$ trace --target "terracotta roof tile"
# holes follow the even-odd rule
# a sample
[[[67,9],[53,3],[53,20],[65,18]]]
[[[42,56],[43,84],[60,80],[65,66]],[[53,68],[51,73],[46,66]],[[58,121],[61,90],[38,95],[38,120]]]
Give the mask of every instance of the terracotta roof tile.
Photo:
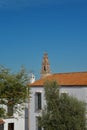
[[[2,120],[0,120],[0,125],[6,123]]]
[[[46,77],[38,80],[34,82],[31,86],[31,87],[34,86],[43,86],[43,85],[46,80],[50,80],[48,81],[52,80],[56,80],[57,81],[59,85],[63,85],[67,86],[65,85],[70,86],[87,86],[87,72],[74,72],[70,73],[63,73],[53,74]]]

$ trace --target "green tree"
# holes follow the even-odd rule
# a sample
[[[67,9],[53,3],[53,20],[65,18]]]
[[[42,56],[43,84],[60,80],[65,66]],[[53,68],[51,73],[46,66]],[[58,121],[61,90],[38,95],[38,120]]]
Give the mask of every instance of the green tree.
[[[4,115],[12,116],[13,112],[17,112],[20,111],[18,112],[22,111],[20,110],[23,109],[24,103],[25,103],[27,98],[29,98],[29,88],[27,84],[29,79],[28,78],[27,72],[25,71],[24,67],[21,67],[20,71],[16,73],[12,73],[11,70],[8,69],[3,66],[0,66],[0,106],[6,106],[4,105],[6,105],[8,109],[8,110],[7,114],[4,108],[4,107],[2,108],[4,109],[0,109],[0,118],[6,116]],[[17,107],[18,103],[21,107],[20,107],[21,109],[18,109]]]
[[[78,100],[78,99],[68,95],[69,94],[61,94],[59,93],[59,89],[60,89],[56,81],[47,81],[46,83],[45,81],[44,87],[45,93],[46,105],[42,111],[42,115],[39,121],[39,125],[45,129],[46,130],[86,130],[86,115],[85,117],[86,111],[86,107],[84,102]]]

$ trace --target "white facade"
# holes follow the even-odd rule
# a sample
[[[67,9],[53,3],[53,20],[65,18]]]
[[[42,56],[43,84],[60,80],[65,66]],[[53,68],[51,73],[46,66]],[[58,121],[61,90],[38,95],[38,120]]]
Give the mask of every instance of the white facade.
[[[2,119],[4,122],[3,127],[4,128],[0,130],[28,130],[27,126],[28,128],[28,122],[27,124],[28,118],[28,113],[25,112],[25,108],[24,110],[20,111],[19,115],[17,112],[13,114],[13,116],[12,117],[8,117],[4,119]],[[8,109],[7,108],[6,105],[4,108]],[[21,107],[20,104],[19,107]],[[26,109],[28,109],[27,106]],[[26,119],[26,123],[25,121]],[[17,109],[18,109],[18,108],[17,107]]]
[[[36,108],[36,95],[35,97],[36,93],[41,93],[41,104],[42,106],[41,107],[43,108],[45,104],[44,89],[44,87],[39,87],[41,86],[38,87],[34,86],[36,87],[31,87],[31,96],[29,110],[30,110],[29,113],[29,130],[38,130],[36,120],[39,115],[40,117],[40,111],[36,110],[35,106]],[[61,86],[60,89],[60,93],[67,93],[73,96],[78,98],[79,100],[84,101],[87,103],[87,86]]]
[[[5,122],[4,125],[4,130],[8,130],[9,125],[12,124],[14,128],[12,129],[17,130],[25,130],[24,119],[24,118],[17,119],[15,118],[8,118],[10,119],[5,119],[4,122]]]

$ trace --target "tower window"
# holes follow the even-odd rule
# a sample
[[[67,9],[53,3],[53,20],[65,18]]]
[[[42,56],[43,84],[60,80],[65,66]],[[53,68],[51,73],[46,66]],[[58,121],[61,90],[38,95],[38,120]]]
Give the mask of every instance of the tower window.
[[[44,71],[46,71],[46,67],[44,65]]]

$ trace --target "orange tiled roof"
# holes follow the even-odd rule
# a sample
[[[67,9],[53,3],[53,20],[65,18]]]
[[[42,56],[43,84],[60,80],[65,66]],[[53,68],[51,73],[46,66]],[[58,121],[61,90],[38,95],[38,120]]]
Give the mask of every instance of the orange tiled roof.
[[[53,74],[46,77],[38,80],[34,82],[31,86],[31,87],[34,86],[43,86],[43,85],[46,80],[50,80],[48,81],[52,80],[56,80],[57,81],[59,85],[63,85],[67,86],[65,85],[70,86],[70,85],[73,86],[87,86],[87,72],[74,72],[70,73],[63,73]]]
[[[4,124],[5,122],[2,120],[0,120],[0,124]]]

